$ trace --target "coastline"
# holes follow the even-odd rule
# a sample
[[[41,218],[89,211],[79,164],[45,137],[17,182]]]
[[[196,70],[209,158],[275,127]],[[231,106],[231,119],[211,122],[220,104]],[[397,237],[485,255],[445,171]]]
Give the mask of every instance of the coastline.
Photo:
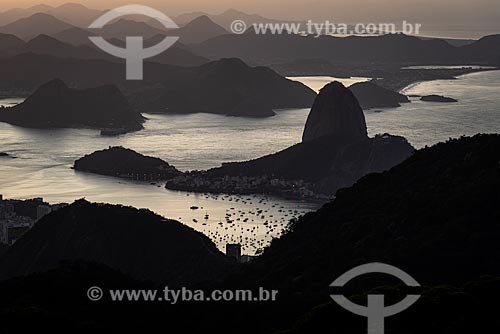
[[[371,80],[375,83],[385,88],[404,94],[405,91],[421,83],[430,81],[441,80],[455,80],[466,75],[482,72],[496,71],[500,70],[500,68],[488,68],[474,69],[465,67],[460,69],[411,69],[401,70],[391,75],[384,78]]]
[[[481,69],[474,69],[467,73],[460,74],[454,77],[455,78],[450,78],[446,79],[440,78],[425,80],[421,80],[413,82],[401,88],[398,92],[402,94],[406,94],[406,91],[409,90],[422,83],[439,80],[456,80],[472,74],[485,72],[496,71],[500,71],[500,68],[485,68]]]

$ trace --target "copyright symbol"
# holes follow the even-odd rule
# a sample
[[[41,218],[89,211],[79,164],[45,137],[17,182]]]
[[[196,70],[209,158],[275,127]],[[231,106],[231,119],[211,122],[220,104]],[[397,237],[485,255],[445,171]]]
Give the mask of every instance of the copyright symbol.
[[[103,296],[103,292],[101,288],[97,287],[92,287],[87,290],[87,297],[92,301],[99,301]]]
[[[230,28],[231,32],[235,34],[242,34],[246,31],[247,27],[246,23],[244,21],[240,20],[236,20],[232,22]]]

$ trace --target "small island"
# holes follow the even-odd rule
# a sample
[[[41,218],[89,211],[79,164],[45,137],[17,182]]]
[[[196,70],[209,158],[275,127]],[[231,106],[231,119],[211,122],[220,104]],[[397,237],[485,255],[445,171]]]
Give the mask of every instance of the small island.
[[[429,102],[452,103],[458,102],[458,100],[452,98],[439,95],[428,95],[426,96],[422,96],[420,100],[422,101]]]
[[[83,157],[74,162],[74,170],[104,175],[143,181],[147,181],[168,180],[181,174],[177,169],[161,159],[147,156],[140,154],[132,150],[121,147],[109,147],[108,149],[97,151]]]
[[[4,152],[0,152],[0,157],[9,157],[10,155],[9,154]]]

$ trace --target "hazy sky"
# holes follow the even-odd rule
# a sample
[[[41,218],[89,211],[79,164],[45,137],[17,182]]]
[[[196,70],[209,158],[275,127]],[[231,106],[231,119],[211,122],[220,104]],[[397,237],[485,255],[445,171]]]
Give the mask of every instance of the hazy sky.
[[[109,8],[117,5],[137,3],[149,5],[162,10],[168,15],[173,16],[183,12],[204,11],[211,13],[217,13],[229,8],[233,8],[274,18],[301,19],[328,19],[340,22],[390,22],[404,19],[418,23],[423,23],[436,27],[442,27],[449,26],[455,29],[463,28],[488,27],[500,28],[500,0],[134,0],[71,0],[95,8]],[[26,7],[43,2],[47,4],[56,5],[72,1],[70,0],[0,0],[0,11],[15,7]]]

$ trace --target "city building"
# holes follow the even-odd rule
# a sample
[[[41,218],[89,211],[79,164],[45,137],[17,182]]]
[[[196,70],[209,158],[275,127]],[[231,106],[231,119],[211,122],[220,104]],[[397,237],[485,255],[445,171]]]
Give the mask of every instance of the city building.
[[[236,260],[237,263],[241,262],[241,245],[239,244],[226,244],[226,256],[227,256]]]
[[[1,226],[2,231],[1,236],[1,242],[5,244],[10,245],[14,244],[18,239],[33,227],[34,222],[31,218],[22,216],[16,216],[2,221]]]
[[[29,211],[23,210],[23,215],[17,214],[15,204],[22,201],[16,200],[5,200],[0,193],[0,243],[11,245],[15,243],[18,239],[33,227],[37,221],[53,211],[66,206],[66,203],[62,203],[54,205],[50,205],[43,202],[43,197],[35,198],[31,201],[27,201],[30,207]],[[28,211],[31,212],[28,217],[26,215]]]
[[[37,221],[44,217],[46,215],[53,211],[52,210],[51,206],[47,205],[38,205],[37,208]]]

